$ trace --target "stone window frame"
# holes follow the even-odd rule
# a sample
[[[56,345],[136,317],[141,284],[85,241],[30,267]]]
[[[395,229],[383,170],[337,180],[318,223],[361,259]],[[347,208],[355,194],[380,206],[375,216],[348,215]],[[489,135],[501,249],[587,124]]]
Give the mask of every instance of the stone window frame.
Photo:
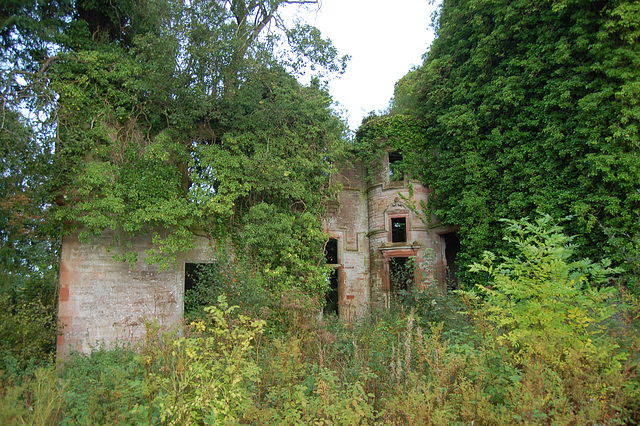
[[[396,249],[392,250],[386,250],[382,252],[383,257],[382,280],[382,290],[387,293],[390,292],[390,259],[398,257],[417,258],[417,253],[415,248],[411,247],[412,248],[407,247],[407,248]],[[413,285],[417,284],[416,283],[416,277],[418,273],[419,268],[417,266],[414,270]]]
[[[387,234],[387,241],[392,244],[393,240],[393,227],[392,225],[393,219],[404,218],[405,220],[405,233],[406,233],[404,242],[393,243],[393,244],[410,243],[411,241],[411,224],[410,215],[407,213],[398,213],[396,214],[387,214],[387,225],[388,229]]]

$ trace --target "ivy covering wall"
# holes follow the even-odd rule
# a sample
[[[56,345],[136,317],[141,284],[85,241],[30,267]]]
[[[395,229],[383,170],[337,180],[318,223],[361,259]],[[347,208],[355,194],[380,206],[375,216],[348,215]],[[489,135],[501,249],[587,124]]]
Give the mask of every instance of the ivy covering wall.
[[[324,292],[323,234],[320,220],[326,201],[336,193],[330,177],[336,169],[329,159],[338,157],[345,142],[346,126],[332,110],[332,100],[326,89],[327,81],[343,72],[348,57],[339,57],[335,48],[309,25],[285,26],[279,14],[287,5],[316,4],[312,1],[200,1],[184,3],[158,0],[149,2],[82,3],[66,31],[66,37],[47,76],[48,86],[55,95],[55,154],[52,161],[54,179],[49,193],[57,199],[56,219],[68,233],[77,231],[84,242],[108,230],[116,231],[113,244],[127,247],[132,237],[150,233],[154,243],[144,259],[163,268],[174,266],[177,254],[189,250],[195,231],[228,245],[240,259],[255,263],[257,271],[270,274],[270,281],[286,287],[300,287],[314,295]],[[119,258],[134,265],[140,255],[132,250]],[[315,72],[302,84],[298,78],[313,68]]]
[[[446,224],[460,226],[463,251],[459,258],[465,265],[487,248],[505,254],[498,219],[515,219],[546,212],[556,218],[572,217],[564,224],[568,232],[576,235],[582,254],[594,258],[609,256],[632,272],[638,273],[640,220],[640,138],[637,131],[640,114],[640,4],[634,0],[594,1],[581,0],[533,1],[444,0],[434,24],[437,36],[422,65],[411,71],[397,83],[391,114],[406,114],[420,121],[424,131],[421,138],[412,138],[403,154],[414,159],[405,166],[436,191],[429,208]]]

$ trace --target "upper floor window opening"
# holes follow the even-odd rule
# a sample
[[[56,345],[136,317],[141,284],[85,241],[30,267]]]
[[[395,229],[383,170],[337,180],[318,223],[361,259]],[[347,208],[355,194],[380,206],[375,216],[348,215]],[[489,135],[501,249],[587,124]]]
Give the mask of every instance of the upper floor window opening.
[[[407,223],[405,217],[400,217],[396,218],[391,218],[391,238],[393,243],[398,242],[407,242]]]
[[[388,153],[389,162],[388,160],[389,168],[389,176],[391,181],[400,181],[404,180],[404,175],[401,169],[403,158],[402,154],[398,151],[393,151]]]

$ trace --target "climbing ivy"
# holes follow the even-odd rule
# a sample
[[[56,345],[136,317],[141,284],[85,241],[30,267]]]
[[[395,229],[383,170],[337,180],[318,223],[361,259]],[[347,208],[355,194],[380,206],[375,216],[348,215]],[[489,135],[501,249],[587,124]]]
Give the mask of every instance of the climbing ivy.
[[[344,145],[346,125],[333,113],[324,81],[314,77],[308,85],[301,84],[294,76],[311,63],[326,79],[343,71],[347,58],[338,56],[336,49],[312,27],[303,26],[287,29],[264,36],[258,35],[271,22],[280,29],[279,8],[296,1],[257,2],[231,1],[226,5],[206,0],[186,4],[164,0],[86,4],[89,9],[70,25],[71,42],[65,45],[48,77],[57,95],[55,168],[57,176],[51,192],[57,194],[57,217],[68,231],[77,231],[83,241],[113,230],[113,244],[127,248],[135,235],[150,234],[154,243],[144,260],[168,268],[179,253],[190,249],[195,229],[222,241],[233,241],[233,250],[242,259],[250,259],[265,273],[278,272],[278,279],[266,280],[275,285],[297,286],[316,293],[326,286],[322,246],[324,242],[320,219],[326,202],[336,194],[331,178],[336,168],[330,159],[339,157]],[[138,253],[126,250],[120,259],[135,264]],[[291,43],[288,52],[297,52],[294,64],[284,52],[283,40]],[[271,247],[289,247],[277,254]]]
[[[460,259],[464,265],[486,249],[506,253],[497,221],[501,218],[519,219],[539,211],[555,217],[573,216],[566,228],[569,233],[579,235],[580,255],[595,258],[610,255],[619,265],[637,257],[638,247],[632,236],[640,234],[640,169],[638,124],[640,119],[640,55],[640,3],[627,0],[588,1],[584,0],[530,1],[444,0],[436,23],[437,37],[426,56],[423,65],[409,74],[396,85],[394,111],[407,113],[421,121],[425,131],[411,149],[420,158],[405,165],[436,191],[429,208],[447,225],[459,225],[463,248]],[[630,236],[624,242],[618,237],[622,234]]]
[[[389,150],[402,152],[403,160],[398,167],[403,168],[405,164],[417,161],[414,147],[423,145],[425,130],[421,121],[409,115],[398,114],[379,116],[372,114],[365,118],[356,133],[355,142],[355,157],[362,162],[367,170],[367,179],[371,181],[374,168],[380,161],[381,156]]]

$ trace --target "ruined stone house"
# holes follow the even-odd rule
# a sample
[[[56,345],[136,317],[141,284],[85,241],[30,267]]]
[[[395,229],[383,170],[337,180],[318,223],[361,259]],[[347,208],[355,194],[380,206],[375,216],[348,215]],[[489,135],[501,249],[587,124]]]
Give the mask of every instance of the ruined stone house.
[[[428,201],[430,189],[394,170],[394,163],[402,159],[397,152],[386,152],[372,169],[359,164],[343,169],[339,175],[343,188],[324,220],[325,229],[330,238],[327,244],[327,260],[334,268],[327,303],[343,318],[350,320],[364,316],[371,308],[388,306],[395,293],[413,285],[423,285],[430,282],[444,284],[448,274],[455,275],[455,257],[459,244],[454,228],[439,227],[432,218],[425,218],[419,205]],[[59,318],[64,328],[58,339],[58,352],[61,357],[74,347],[87,353],[98,344],[134,340],[144,335],[145,319],[156,319],[161,326],[179,323],[183,317],[186,270],[198,263],[206,263],[210,258],[209,241],[203,237],[196,237],[194,249],[179,256],[177,268],[163,271],[144,262],[144,252],[151,247],[151,236],[141,236],[135,239],[131,248],[141,254],[135,268],[113,259],[114,252],[107,250],[112,237],[106,234],[88,243],[79,242],[77,235],[65,236],[62,243],[60,277]]]

